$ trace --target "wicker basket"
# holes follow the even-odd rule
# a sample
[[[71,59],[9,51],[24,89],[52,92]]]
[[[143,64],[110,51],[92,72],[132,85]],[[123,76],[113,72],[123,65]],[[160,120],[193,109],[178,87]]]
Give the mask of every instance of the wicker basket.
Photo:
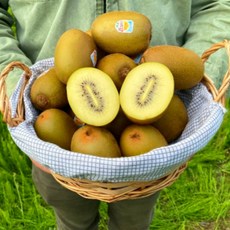
[[[68,189],[75,192],[84,197],[90,199],[96,199],[107,202],[112,202],[127,199],[135,199],[145,197],[155,193],[156,192],[173,184],[187,167],[187,162],[170,174],[159,179],[146,182],[120,182],[116,183],[104,182],[98,182],[75,178],[68,178],[58,174],[51,172],[56,181]],[[3,117],[3,121],[7,123],[11,127],[15,127],[24,121],[24,115],[23,92],[31,76],[31,71],[27,66],[19,62],[12,62],[4,69],[0,76],[0,110]],[[6,86],[5,81],[8,75],[14,68],[21,68],[24,72],[24,82],[21,88],[19,103],[17,105],[17,110],[15,115],[13,118],[12,115],[9,100],[6,94]],[[211,79],[205,74],[202,81],[213,96],[213,100],[220,103],[224,106],[225,104],[225,95],[230,83],[230,69],[228,69],[222,81],[221,87],[217,90]],[[219,49],[226,48],[228,57],[230,57],[230,41],[226,40],[215,44],[203,53],[202,58],[204,64],[208,58]],[[230,58],[229,60],[229,65],[230,67]]]

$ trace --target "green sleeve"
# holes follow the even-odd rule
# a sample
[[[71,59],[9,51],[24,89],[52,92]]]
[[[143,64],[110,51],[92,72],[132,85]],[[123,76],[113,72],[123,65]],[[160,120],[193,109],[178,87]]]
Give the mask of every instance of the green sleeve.
[[[200,55],[212,45],[222,41],[225,39],[230,40],[230,1],[228,0],[211,1],[203,0],[194,0],[191,15],[191,22],[185,37],[185,47],[192,49]],[[205,63],[205,71],[208,76],[212,79],[217,87],[221,85],[223,77],[227,70],[228,66],[228,59],[227,54],[225,49],[221,49],[214,53],[213,53]]]
[[[0,7],[0,61],[0,73],[5,67],[5,66],[13,61],[19,61],[25,64],[30,65],[31,65],[31,62],[25,55],[19,47],[19,44],[17,40],[14,32],[12,29],[14,22],[13,16],[8,12],[8,1],[1,0]],[[22,71],[18,69],[16,69],[10,73],[7,79],[7,90],[9,95],[11,94],[15,86],[19,79],[19,77]]]

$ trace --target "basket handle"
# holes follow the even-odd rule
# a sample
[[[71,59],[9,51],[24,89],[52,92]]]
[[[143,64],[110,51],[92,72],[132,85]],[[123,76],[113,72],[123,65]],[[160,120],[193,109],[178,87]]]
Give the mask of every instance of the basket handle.
[[[16,61],[7,65],[0,75],[0,111],[2,114],[2,120],[7,123],[10,127],[14,127],[24,121],[24,111],[23,96],[24,90],[32,74],[28,66],[18,61]],[[23,73],[24,81],[20,91],[19,99],[16,112],[15,117],[12,117],[11,107],[10,106],[9,99],[6,92],[6,81],[5,81],[8,75],[14,68],[18,68],[23,70],[25,72]]]
[[[230,84],[230,40],[223,40],[223,41],[212,45],[212,46],[203,53],[201,57],[204,63],[206,62],[211,55],[217,51],[222,48],[225,48],[227,53],[228,59],[228,68],[222,80],[222,82],[221,86],[217,90],[212,80],[205,74],[203,79],[202,80],[202,81],[207,87],[209,89],[213,96],[214,101],[219,102],[223,105],[225,105],[226,97],[226,92]]]

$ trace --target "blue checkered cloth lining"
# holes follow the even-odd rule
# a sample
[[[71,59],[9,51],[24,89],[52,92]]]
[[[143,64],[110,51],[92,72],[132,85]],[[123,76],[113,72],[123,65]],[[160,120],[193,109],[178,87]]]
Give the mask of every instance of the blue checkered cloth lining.
[[[32,106],[29,96],[30,88],[36,77],[53,65],[53,58],[37,62],[31,69],[33,74],[24,92],[25,114],[25,121],[13,128],[8,127],[11,135],[17,146],[31,158],[57,173],[67,177],[76,177],[82,179],[86,179],[94,181],[109,182],[147,181],[158,179],[170,173],[186,162],[198,151],[205,147],[218,130],[223,120],[225,109],[221,104],[214,102],[211,95],[203,84],[199,84],[190,90],[180,91],[179,95],[185,103],[188,110],[189,118],[189,122],[180,138],[170,145],[156,149],[142,155],[133,157],[111,158],[102,158],[64,150],[56,145],[40,140],[36,135],[33,125],[38,113]],[[21,78],[14,93],[11,98],[13,116],[15,114],[19,93],[23,78]]]

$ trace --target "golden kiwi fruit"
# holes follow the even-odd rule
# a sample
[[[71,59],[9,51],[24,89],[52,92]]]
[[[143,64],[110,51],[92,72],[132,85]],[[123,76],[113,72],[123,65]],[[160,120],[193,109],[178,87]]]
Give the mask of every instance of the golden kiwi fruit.
[[[118,91],[114,83],[110,77],[105,73],[97,68],[91,67],[85,67],[77,70],[71,75],[67,83],[67,96],[69,104],[74,114],[83,122],[89,125],[98,126],[103,126],[111,122],[116,116],[119,110],[120,105],[119,100],[119,96]]]
[[[187,109],[184,103],[179,96],[175,94],[172,99],[169,105],[163,114],[158,120],[153,123],[154,128],[155,127],[163,134],[167,141],[169,143],[173,141],[179,137],[185,128],[188,122],[188,116]]]
[[[160,117],[168,106],[173,96],[174,92],[174,81],[173,76],[171,72],[165,65],[155,62],[149,62],[140,64],[131,70],[127,75],[124,81],[120,90],[120,101],[121,107],[124,112],[129,119],[135,123],[142,124],[151,124],[152,122]]]
[[[102,127],[97,127],[89,125],[85,125],[85,126],[80,127],[74,134],[71,141],[71,151],[90,155],[102,157],[120,157],[121,155],[120,148],[117,141],[116,140],[112,134],[106,129]]]
[[[35,108],[39,110],[43,111],[50,108],[63,108],[68,105],[68,103],[66,91],[66,85],[64,84],[57,78],[56,73],[53,67],[46,71],[36,78],[31,87],[30,94],[31,101]]]
[[[140,13],[133,11],[111,11],[113,12],[108,12],[96,17],[91,26],[91,32],[94,40],[97,46],[103,50],[109,53],[121,53],[125,54],[129,56],[134,56],[142,52],[150,45],[152,26],[150,20],[144,15]]]
[[[201,81],[204,75],[204,65],[202,60],[200,56],[193,51],[184,47],[175,46],[171,45],[159,45],[157,46],[149,47],[142,55],[141,63],[146,62],[158,62],[163,64],[167,66],[173,74],[175,83],[175,89],[179,90],[184,89],[188,89],[193,87]]]
[[[36,133],[38,137],[44,141],[46,141],[55,144],[64,149],[69,150],[70,150],[71,141],[73,135],[77,129],[77,127],[73,119],[65,112],[63,110],[57,109],[51,108],[53,109],[48,109],[40,113],[36,119],[34,124],[34,128]]]
[[[132,123],[127,117],[124,113],[121,108],[120,108],[118,113],[114,120],[105,126],[104,127],[108,129],[114,136],[118,141],[120,138],[121,134],[126,127]]]
[[[60,80],[61,81],[66,84],[70,76],[73,72],[79,68],[84,67],[92,67],[96,65],[97,58],[96,51],[96,46],[93,39],[90,35],[85,32],[78,29],[69,29],[62,34],[59,38],[55,48],[54,57],[54,64],[57,75]]]
[[[128,126],[124,129],[124,130],[121,135],[120,142],[120,148],[123,156],[129,157],[143,154],[160,147],[167,146],[168,144],[164,137],[160,132],[160,131],[151,125],[143,125],[133,124]]]
[[[97,62],[102,58],[108,54],[108,53],[101,49],[97,46],[96,45],[97,55],[97,59],[96,57]],[[91,29],[90,29],[85,32],[92,37],[92,34]]]
[[[125,78],[129,71],[134,68],[137,64],[135,63],[133,59],[126,55],[121,53],[113,53],[105,56],[101,59],[98,62],[96,67],[109,75],[115,84],[118,90],[120,90],[121,86],[122,85]]]

